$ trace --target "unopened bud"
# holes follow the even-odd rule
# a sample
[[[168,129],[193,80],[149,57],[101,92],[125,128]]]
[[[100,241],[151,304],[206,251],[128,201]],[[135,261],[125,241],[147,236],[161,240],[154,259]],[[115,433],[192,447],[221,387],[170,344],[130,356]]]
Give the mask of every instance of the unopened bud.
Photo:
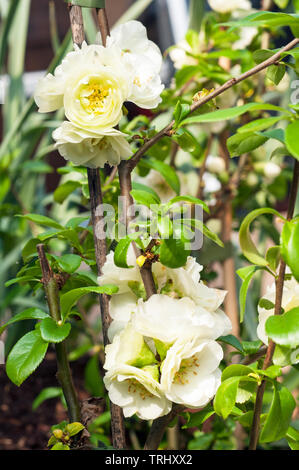
[[[273,180],[281,173],[281,169],[280,166],[273,162],[267,162],[265,165],[264,169],[264,173],[266,177],[272,180]]]
[[[146,260],[146,257],[144,255],[140,255],[136,260],[137,265],[141,268],[144,264]]]
[[[206,167],[209,172],[214,173],[221,173],[225,171],[226,167],[224,159],[218,156],[209,155],[206,160]]]
[[[53,432],[54,437],[57,439],[61,439],[63,436],[63,431],[60,429],[55,429]]]

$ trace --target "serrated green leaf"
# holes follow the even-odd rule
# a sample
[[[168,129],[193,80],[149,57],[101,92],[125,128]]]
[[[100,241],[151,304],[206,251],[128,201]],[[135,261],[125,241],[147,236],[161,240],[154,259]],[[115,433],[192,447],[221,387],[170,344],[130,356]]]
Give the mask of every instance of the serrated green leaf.
[[[35,371],[44,358],[49,344],[43,340],[38,330],[34,330],[24,335],[15,345],[8,356],[6,366],[6,371],[8,376],[12,382],[19,386]]]
[[[239,340],[235,336],[231,335],[226,335],[228,336],[223,336],[219,337],[217,341],[219,341],[223,342],[232,346],[236,349],[242,354],[243,354],[243,350],[242,345]]]
[[[227,147],[230,153],[231,157],[239,156],[243,154],[248,153],[264,144],[267,140],[267,137],[261,135],[257,135],[252,132],[241,132],[243,133],[238,133],[232,136],[227,139]]]

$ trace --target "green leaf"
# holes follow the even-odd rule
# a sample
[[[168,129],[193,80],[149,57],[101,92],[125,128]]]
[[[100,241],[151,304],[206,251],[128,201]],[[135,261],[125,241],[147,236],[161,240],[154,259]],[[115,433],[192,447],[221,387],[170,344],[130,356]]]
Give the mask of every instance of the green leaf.
[[[169,217],[167,216],[165,217],[158,217],[157,226],[159,234],[161,237],[162,238],[168,238],[172,235],[173,231],[173,228],[172,223]]]
[[[40,329],[41,333],[41,335],[44,341],[56,343],[62,342],[69,335],[71,328],[71,327],[70,323],[66,323],[61,325],[59,325],[51,318],[46,318],[42,320]]]
[[[299,345],[299,307],[295,307],[281,315],[273,315],[268,318],[265,325],[266,333],[274,342],[280,345],[289,347],[294,348]]]
[[[174,111],[173,116],[174,121],[175,119],[175,126],[177,126],[180,122],[183,119],[189,114],[190,110],[190,106],[187,104],[183,104],[179,101],[177,101]]]
[[[278,85],[282,79],[285,73],[285,65],[283,64],[278,64],[276,65],[271,65],[267,70],[266,77],[272,81],[275,85]]]
[[[12,382],[19,386],[35,371],[44,358],[49,344],[43,340],[38,330],[34,330],[24,335],[15,345],[8,356],[6,366],[6,371],[8,376]]]
[[[293,275],[299,283],[299,216],[293,220],[284,224],[281,236],[281,250],[282,256],[286,263],[290,268]]]
[[[133,236],[127,236],[119,241],[116,247],[114,254],[114,262],[116,266],[123,268],[130,268],[134,266],[128,266],[127,261],[127,255],[129,247],[133,240]],[[135,234],[138,235],[138,232]]]
[[[172,135],[172,139],[179,145],[181,149],[194,155],[194,156],[200,154],[201,148],[198,143],[197,139],[195,138],[191,132],[184,128],[181,128],[177,129],[176,133]]]
[[[222,382],[220,386],[217,391],[214,401],[214,407],[216,414],[223,417],[223,420],[227,418],[231,412],[236,402],[237,393],[238,387],[240,380],[240,376],[233,376]]]
[[[130,193],[134,200],[139,204],[147,206],[149,208],[154,208],[150,206],[155,206],[160,205],[161,201],[159,197],[157,197],[150,193],[145,191],[139,190],[132,190]]]
[[[211,405],[207,405],[204,409],[198,412],[194,413],[192,413],[189,420],[182,428],[183,429],[198,427],[199,427],[209,418],[216,413]]]
[[[204,236],[210,239],[219,246],[223,248],[224,246],[223,242],[220,239],[217,234],[211,231],[201,220],[197,219],[184,219],[185,224],[189,224],[199,230],[204,234]]]
[[[274,385],[274,393],[272,403],[263,428],[260,437],[260,443],[271,442],[284,438],[289,427],[289,423],[296,405],[296,403],[292,395],[286,387],[282,387],[276,383]]]
[[[73,422],[68,424],[67,425],[65,429],[65,430],[71,437],[77,434],[83,430],[85,428],[84,425],[79,422]]]
[[[62,442],[58,442],[51,448],[51,452],[53,450],[57,451],[60,450],[67,451],[65,450],[70,450],[70,446],[66,444],[63,444]]]
[[[260,49],[255,51],[254,51],[252,55],[254,61],[259,64],[260,63],[261,63],[273,56],[275,52],[272,51],[267,49]]]
[[[173,198],[166,204],[165,209],[168,210],[172,205],[182,201],[187,202],[191,204],[198,205],[202,206],[204,210],[208,213],[210,212],[210,211],[207,205],[201,200],[195,197],[191,196],[177,196]]]
[[[180,190],[180,182],[176,172],[171,166],[165,163],[164,162],[151,157],[147,157],[142,160],[142,161],[144,165],[157,171],[162,175],[165,180],[169,185],[175,192],[177,194],[179,194]]]
[[[299,133],[299,120],[296,120],[288,125],[286,128],[285,133],[285,140],[286,146],[291,155],[298,160],[299,160],[299,141],[298,137]]]
[[[83,259],[79,256],[74,254],[65,254],[67,255],[58,256],[52,255],[63,272],[65,272],[71,274],[75,272],[80,266]]]
[[[259,340],[254,340],[256,341],[242,341],[242,347],[245,355],[250,355],[254,354],[258,352],[262,344],[263,343]]]
[[[195,123],[206,122],[215,122],[219,121],[232,119],[241,116],[247,112],[261,110],[268,110],[279,111],[285,113],[289,113],[285,109],[277,106],[265,103],[249,103],[244,105],[236,107],[218,110],[212,112],[199,115],[193,116],[182,121],[179,126]]]
[[[34,411],[45,401],[52,398],[57,398],[57,397],[61,398],[63,395],[62,389],[59,387],[47,387],[42,390],[34,400],[32,406],[32,408]]]
[[[263,267],[254,265],[252,266],[248,266],[240,269],[235,272],[240,276],[243,281],[239,294],[240,312],[240,322],[242,323],[244,319],[245,310],[246,306],[246,301],[248,289],[253,276],[258,270],[263,269],[261,268]]]
[[[49,318],[49,314],[43,311],[38,308],[29,308],[11,318],[8,322],[1,326],[0,331],[0,336],[6,328],[10,325],[16,322],[24,320],[33,319],[42,319]]]
[[[250,152],[255,149],[262,145],[267,141],[267,137],[259,135],[257,135],[252,132],[241,132],[243,133],[238,133],[228,138],[227,142],[227,147],[230,153],[231,157],[238,156]]]
[[[294,450],[299,450],[299,431],[296,429],[290,426],[287,431],[286,436],[286,438],[291,449]]]
[[[249,373],[250,374],[255,372],[253,368],[240,364],[234,364],[225,368],[222,374],[221,380],[223,382],[232,377],[237,377],[241,378],[242,377],[247,377]],[[249,378],[248,376],[248,380],[252,380]]]
[[[280,253],[281,247],[279,246],[273,246],[268,249],[266,255],[266,260],[271,270],[275,272],[279,264],[280,258]]]
[[[279,116],[276,116],[278,117],[271,117],[254,120],[238,128],[237,132],[240,133],[255,132],[264,130],[270,127],[276,123],[281,121],[283,117]]]
[[[52,219],[48,217],[42,215],[36,214],[26,214],[18,217],[22,217],[35,223],[40,225],[44,225],[50,227],[58,229],[64,229],[64,227]]]
[[[67,181],[59,186],[53,193],[54,201],[58,203],[63,203],[66,198],[76,189],[81,186],[80,182],[76,181]]]
[[[260,254],[256,247],[256,244],[252,240],[250,234],[250,225],[253,220],[257,217],[263,214],[271,214],[275,215],[281,219],[285,220],[277,211],[271,208],[260,208],[262,209],[257,209],[251,212],[246,216],[241,225],[239,233],[240,246],[245,257],[252,263],[256,265],[263,266],[267,266],[268,264],[267,260]]]
[[[178,268],[185,265],[188,257],[190,253],[190,250],[185,250],[184,244],[183,240],[171,238],[170,239],[166,239],[162,241],[160,248],[160,262],[164,265],[173,269]]]
[[[235,336],[231,335],[226,335],[228,336],[223,336],[219,337],[217,341],[219,341],[223,342],[232,346],[236,349],[242,354],[243,354],[243,350],[242,345],[239,340]]]
[[[88,390],[93,397],[103,397],[105,393],[105,390],[99,366],[99,358],[98,354],[94,354],[88,361],[84,371],[84,379],[86,389]]]
[[[85,287],[74,289],[66,293],[61,296],[61,307],[62,319],[64,320],[67,316],[74,304],[83,296],[89,293],[105,294],[110,295],[114,294],[118,291],[118,287],[114,285],[107,284],[102,286],[95,286]]]
[[[274,0],[275,4],[281,9],[283,10],[284,9],[288,6],[289,0]]]

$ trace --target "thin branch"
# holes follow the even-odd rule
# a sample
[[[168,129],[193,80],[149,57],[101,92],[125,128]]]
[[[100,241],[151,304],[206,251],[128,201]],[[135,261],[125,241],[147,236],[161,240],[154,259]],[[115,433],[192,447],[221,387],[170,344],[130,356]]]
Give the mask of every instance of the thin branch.
[[[55,344],[55,348],[58,370],[57,376],[62,388],[67,405],[70,422],[80,422],[81,418],[80,406],[73,382],[70,368],[67,356],[66,344],[64,340],[63,342]],[[53,273],[46,257],[43,244],[39,244],[37,247],[38,254],[43,277],[42,281],[46,295],[48,305],[51,316],[56,323],[61,321],[59,290]]]
[[[231,79],[192,105],[189,114],[191,114],[205,104],[242,81],[256,74],[274,64],[280,59],[282,54],[295,47],[299,43],[299,39],[297,38],[289,43],[271,57],[239,76]],[[145,143],[134,155],[129,161],[132,169],[134,169],[142,157],[147,151],[149,149],[163,137],[169,135],[173,128],[175,121],[173,120],[163,129]]]
[[[102,269],[106,259],[106,254],[107,250],[105,238],[96,232],[103,227],[103,215],[99,209],[103,203],[100,177],[98,169],[93,169],[87,168],[91,208],[91,217],[93,228],[96,260],[98,273],[99,277],[102,273]],[[122,409],[113,403],[110,403],[111,415],[111,426],[113,446],[117,449],[124,449],[126,446],[124,422]],[[74,6],[70,6],[69,9],[71,26],[74,43],[81,45],[84,39],[84,30],[82,12],[81,7]],[[111,318],[109,312],[109,296],[105,294],[99,294],[104,346],[109,343],[108,334],[108,329],[111,322]],[[99,9],[98,13],[99,25],[103,43],[106,44],[106,38],[109,33],[108,23],[106,15],[105,9]]]
[[[252,425],[250,439],[249,450],[256,450],[257,444],[258,444],[260,424],[260,416],[262,409],[263,398],[266,384],[265,379],[258,388],[257,392]],[[283,291],[286,266],[285,262],[281,260],[278,276],[276,280],[276,295],[275,300],[274,315],[280,315],[281,313]],[[287,221],[292,219],[295,207],[298,189],[299,179],[299,161],[295,160],[292,185],[290,195],[287,216]],[[263,365],[263,370],[267,369],[271,365],[275,347],[275,343],[270,339]]]
[[[152,425],[143,450],[156,450],[158,447],[163,437],[166,427],[172,422],[175,417],[185,409],[185,407],[180,405],[174,405],[170,413],[155,420]]]

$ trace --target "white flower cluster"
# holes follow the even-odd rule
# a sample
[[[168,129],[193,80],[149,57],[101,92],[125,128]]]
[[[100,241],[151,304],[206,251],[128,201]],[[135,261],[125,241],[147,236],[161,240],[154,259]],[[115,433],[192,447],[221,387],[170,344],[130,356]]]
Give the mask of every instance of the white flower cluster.
[[[135,414],[142,419],[148,420],[155,419],[168,413],[171,409],[173,402],[192,408],[203,407],[213,398],[220,384],[220,373],[219,364],[223,356],[222,348],[215,340],[220,336],[229,334],[231,330],[230,320],[220,308],[226,294],[224,291],[207,287],[200,279],[201,266],[190,256],[185,267],[174,269],[167,268],[160,263],[153,263],[153,274],[158,293],[146,300],[139,269],[137,265],[133,250],[128,252],[128,264],[134,266],[129,269],[119,268],[114,263],[112,251],[108,256],[103,269],[103,274],[99,279],[99,284],[117,283],[120,291],[110,300],[110,313],[113,320],[109,330],[110,345],[106,346],[105,374],[104,382],[112,402],[122,407],[126,418]]]
[[[63,157],[70,160],[77,165],[83,165],[91,168],[102,167],[107,163],[111,165],[117,165],[121,159],[127,159],[132,153],[123,133],[115,129],[123,115],[123,105],[125,101],[130,101],[143,108],[155,108],[161,100],[160,95],[164,87],[161,83],[160,76],[162,57],[160,50],[153,42],[148,40],[146,28],[139,21],[130,21],[115,28],[107,39],[107,48],[100,45],[88,45],[84,42],[81,48],[75,45],[75,50],[67,54],[61,64],[56,68],[54,75],[48,74],[38,84],[34,97],[41,113],[51,112],[63,107],[68,120],[52,133],[58,150]]]

